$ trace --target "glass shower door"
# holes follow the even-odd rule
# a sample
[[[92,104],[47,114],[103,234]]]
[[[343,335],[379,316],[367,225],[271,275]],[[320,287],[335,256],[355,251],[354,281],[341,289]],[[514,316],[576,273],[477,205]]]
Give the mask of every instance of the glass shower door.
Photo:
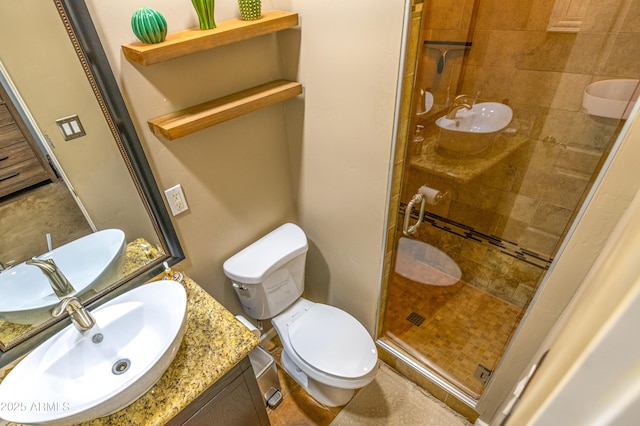
[[[640,64],[637,40],[640,32],[640,0],[610,0],[606,6],[595,2],[585,3],[583,20],[565,28],[558,11],[564,1],[529,0],[512,4],[491,0],[464,1],[435,0],[425,2],[417,61],[400,198],[394,251],[389,277],[382,331],[384,338],[472,398],[479,398],[534,296],[563,239],[613,144],[638,92]],[[444,196],[426,201],[422,219],[417,195],[425,187]],[[404,229],[406,215],[416,231]]]

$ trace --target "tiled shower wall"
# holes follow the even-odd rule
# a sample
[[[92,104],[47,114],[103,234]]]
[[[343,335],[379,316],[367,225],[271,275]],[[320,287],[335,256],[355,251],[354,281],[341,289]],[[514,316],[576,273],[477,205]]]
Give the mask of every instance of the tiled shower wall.
[[[619,120],[589,116],[581,110],[583,89],[593,81],[611,78],[638,78],[640,73],[640,5],[640,1],[610,0],[590,3],[589,17],[578,33],[547,32],[547,25],[555,2],[547,0],[526,0],[515,2],[492,0],[433,0],[426,3],[424,38],[432,40],[472,41],[472,47],[464,54],[460,51],[450,52],[442,75],[436,72],[437,50],[426,47],[419,69],[418,86],[433,91],[440,116],[446,101],[461,93],[479,96],[478,100],[505,101],[514,109],[514,128],[530,139],[522,148],[481,177],[465,184],[444,183],[453,188],[448,211],[440,213],[456,221],[516,243],[523,247],[549,257],[553,255],[603,156],[619,131]],[[408,186],[401,200],[407,202],[418,187]],[[427,131],[436,131],[430,116],[422,119]],[[419,177],[417,181],[429,182],[429,176]]]
[[[438,248],[456,262],[462,273],[461,280],[482,291],[519,308],[526,309],[532,298],[543,275],[546,271],[546,263],[537,259],[527,260],[514,250],[510,250],[509,243],[488,242],[480,236],[475,235],[466,228],[460,228],[437,219],[427,217],[426,222],[418,230],[413,238]],[[433,259],[427,259],[429,266],[435,266]]]

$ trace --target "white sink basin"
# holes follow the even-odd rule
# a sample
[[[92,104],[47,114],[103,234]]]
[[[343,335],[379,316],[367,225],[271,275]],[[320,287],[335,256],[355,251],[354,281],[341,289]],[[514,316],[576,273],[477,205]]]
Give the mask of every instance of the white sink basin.
[[[175,357],[184,334],[187,301],[185,291],[181,284],[167,280],[140,286],[91,311],[97,325],[82,334],[71,324],[28,354],[8,375],[0,384],[0,418],[11,422],[35,424],[74,424],[110,414],[126,407],[148,391],[163,374]]]
[[[462,109],[458,111],[454,119],[447,119],[445,115],[437,119],[436,124],[440,129],[439,146],[448,151],[470,155],[479,153],[488,148],[499,132],[506,128],[511,121],[513,116],[512,108],[504,104],[493,102],[476,103],[471,110]]]
[[[124,232],[117,229],[109,229],[90,234],[59,247],[38,257],[40,259],[53,259],[58,267],[74,287],[76,296],[100,284],[113,282],[121,276],[125,258],[126,245]],[[60,301],[54,292],[47,278],[38,267],[22,263],[0,273],[0,319],[19,324],[36,324],[51,318],[51,309]]]
[[[583,96],[583,106],[588,114],[601,117],[620,119],[627,119],[636,102],[640,94],[640,80],[636,79],[611,79],[594,82],[586,87]]]

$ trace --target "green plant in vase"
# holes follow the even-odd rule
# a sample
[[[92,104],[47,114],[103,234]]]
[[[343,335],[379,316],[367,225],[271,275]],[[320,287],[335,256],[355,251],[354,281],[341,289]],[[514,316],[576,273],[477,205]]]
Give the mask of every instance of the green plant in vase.
[[[255,20],[260,19],[261,15],[261,0],[238,0],[240,15],[242,20]]]
[[[214,16],[214,0],[192,0],[192,3],[197,14],[199,21],[199,28],[202,30],[214,29],[216,26]]]

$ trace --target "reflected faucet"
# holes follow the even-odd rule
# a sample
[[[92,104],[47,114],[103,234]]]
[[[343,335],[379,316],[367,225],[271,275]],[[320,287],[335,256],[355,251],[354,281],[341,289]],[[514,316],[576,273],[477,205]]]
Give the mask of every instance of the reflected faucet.
[[[32,265],[38,267],[45,275],[49,279],[50,284],[58,298],[62,299],[64,297],[74,293],[76,291],[68,280],[58,268],[53,259],[39,260],[41,259],[33,258],[24,262],[28,265]]]
[[[7,263],[0,262],[0,272],[7,270],[13,267],[15,261],[11,260],[13,261],[5,262]]]
[[[429,89],[420,89],[419,94],[420,92],[419,100],[417,108],[416,115],[419,116],[425,115],[428,111],[427,106],[427,94]]]
[[[76,329],[82,332],[89,330],[95,325],[95,319],[88,310],[84,307],[82,305],[76,297],[65,297],[52,311],[52,316],[55,318],[59,317],[66,312],[68,313]]]
[[[446,113],[446,118],[451,120],[455,119],[458,111],[464,108],[464,109],[471,110],[475,102],[475,98],[473,98],[467,95],[462,94],[462,95],[457,96],[452,104],[451,108],[447,114]]]

